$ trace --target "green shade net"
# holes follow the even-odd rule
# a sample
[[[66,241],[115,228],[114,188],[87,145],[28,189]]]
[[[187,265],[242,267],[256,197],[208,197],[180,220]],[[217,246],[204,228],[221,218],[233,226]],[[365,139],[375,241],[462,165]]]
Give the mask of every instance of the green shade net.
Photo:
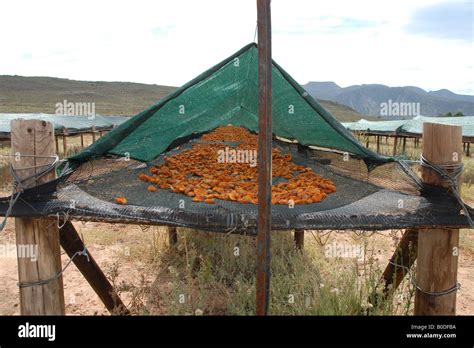
[[[126,122],[71,159],[71,160],[84,161],[107,154],[126,156],[142,161],[150,161],[168,149],[170,145],[178,139],[182,139],[209,131],[219,126],[230,124],[237,126],[243,126],[253,131],[258,132],[258,52],[256,44],[252,43],[202,74],[156,104]],[[279,66],[274,61],[272,66],[273,110],[273,135],[296,141],[303,145],[310,145],[347,152],[372,164],[386,163],[390,158],[383,157],[365,148],[331,115]]]

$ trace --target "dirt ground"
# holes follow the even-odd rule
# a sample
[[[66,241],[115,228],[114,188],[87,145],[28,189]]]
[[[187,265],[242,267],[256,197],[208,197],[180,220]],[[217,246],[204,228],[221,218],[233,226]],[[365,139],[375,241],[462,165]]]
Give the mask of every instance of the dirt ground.
[[[138,226],[122,225],[118,224],[113,225],[89,222],[85,224],[79,222],[74,224],[83,237],[90,253],[109,277],[112,265],[119,261],[119,270],[116,282],[126,281],[130,283],[138,285],[147,271],[149,264],[143,260],[143,253],[153,241],[152,231],[143,230]],[[73,264],[64,272],[64,284],[66,311],[67,315],[109,315],[101,301]],[[458,279],[462,285],[457,298],[457,314],[462,315],[474,315],[474,235],[471,230],[463,230],[461,234],[461,242]],[[18,279],[16,256],[0,257],[0,276],[3,280],[0,285],[0,315],[16,315],[20,313],[17,283]],[[376,257],[383,267],[393,251],[393,241],[382,234],[376,234],[372,237],[377,250]],[[10,219],[4,232],[0,233],[0,244],[15,244],[14,221]],[[165,289],[167,285],[168,279],[153,279],[153,277],[145,277],[145,282],[161,282],[158,286]],[[63,266],[68,260],[68,256],[63,253],[62,258]],[[340,234],[335,238],[346,239],[348,235]],[[125,294],[123,300],[127,304],[131,299]],[[161,234],[166,242],[166,234],[164,230]],[[313,238],[307,232],[306,238]]]

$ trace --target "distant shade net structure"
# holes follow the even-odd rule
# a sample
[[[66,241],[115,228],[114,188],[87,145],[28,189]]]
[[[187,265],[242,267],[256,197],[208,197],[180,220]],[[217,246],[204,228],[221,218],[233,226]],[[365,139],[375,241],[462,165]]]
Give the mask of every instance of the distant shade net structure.
[[[64,216],[72,219],[177,226],[227,233],[255,233],[257,225],[257,204],[216,198],[212,203],[197,202],[189,195],[158,187],[155,192],[148,191],[149,184],[139,179],[140,173],[149,173],[153,167],[162,165],[169,157],[191,149],[194,145],[206,143],[202,136],[222,126],[242,127],[255,134],[258,130],[257,46],[253,42],[208,70],[144,111],[124,122],[92,145],[69,159],[61,168],[60,176],[56,181],[24,191],[16,202],[9,216]],[[272,68],[273,80],[273,147],[283,155],[288,155],[296,165],[307,168],[317,175],[334,183],[336,190],[320,201],[303,204],[272,204],[272,230],[305,229],[354,229],[377,230],[397,228],[442,226],[459,227],[468,226],[468,220],[458,200],[449,190],[430,187],[421,184],[417,173],[419,166],[372,152],[357,141],[352,134],[316,101],[274,61]],[[5,215],[10,202],[10,196],[0,199],[0,214]],[[274,186],[288,179],[273,176]],[[240,146],[241,141],[222,143],[232,147]],[[126,199],[126,204],[117,204],[119,197]],[[202,158],[202,161],[215,161],[215,158]]]

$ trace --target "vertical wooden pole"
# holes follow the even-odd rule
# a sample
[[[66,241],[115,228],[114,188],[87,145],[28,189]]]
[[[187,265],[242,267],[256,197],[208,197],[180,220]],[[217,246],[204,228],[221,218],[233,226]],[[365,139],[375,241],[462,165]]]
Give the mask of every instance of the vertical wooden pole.
[[[176,227],[168,227],[168,232],[169,244],[170,246],[174,246],[176,245],[178,240],[177,229]]]
[[[55,145],[56,153],[59,157],[59,136],[57,135],[55,135]]]
[[[84,147],[84,135],[81,131],[80,135],[81,141],[81,149],[85,148]]]
[[[95,126],[92,126],[92,143],[95,143],[96,139],[96,131]]]
[[[397,150],[398,141],[398,137],[396,134],[394,137],[394,142],[393,147],[392,156],[396,156]]]
[[[406,142],[407,138],[405,137],[403,137],[402,146],[402,154],[405,154],[406,148]]]
[[[36,250],[36,256],[32,258],[18,253],[18,266],[20,290],[20,309],[22,315],[65,315],[63,282],[62,275],[54,278],[61,270],[60,245],[58,228],[55,221],[29,218],[15,218],[15,225],[17,250]],[[53,158],[41,157],[54,155],[55,148],[54,139],[54,130],[52,124],[46,121],[17,119],[11,121],[11,147],[13,155],[20,154],[19,160],[12,160],[12,166],[21,181],[39,172],[44,171],[48,164],[53,163]],[[25,181],[24,186],[31,187],[44,183],[55,178],[54,169],[47,174],[36,180]],[[50,280],[43,284],[32,285],[36,282]]]
[[[259,127],[258,152],[258,222],[257,245],[257,267],[256,290],[256,315],[267,315],[269,303],[270,275],[270,249],[271,215],[272,158],[272,69],[271,46],[271,19],[270,0],[257,0],[258,34],[258,120]]]
[[[470,142],[467,143],[467,147],[466,156],[469,157],[470,157]]]
[[[68,133],[67,128],[63,128],[63,134],[62,138],[63,142],[63,157],[66,158],[67,156],[67,137]]]
[[[299,250],[303,250],[304,246],[304,230],[295,230],[294,235],[294,239],[296,248]]]
[[[459,229],[453,229],[433,228],[431,229],[420,229],[418,234],[417,283],[422,290],[436,293],[448,290],[455,286],[457,281],[458,252],[459,244]],[[428,123],[423,123],[423,156],[434,165],[447,165],[462,162],[462,128],[458,126]],[[454,315],[456,311],[456,291],[440,296],[433,296],[417,290],[415,296],[415,315]],[[447,186],[446,181],[430,168],[422,167],[422,181],[426,184],[437,186]]]
[[[376,137],[377,153],[380,153],[380,135],[377,135]]]

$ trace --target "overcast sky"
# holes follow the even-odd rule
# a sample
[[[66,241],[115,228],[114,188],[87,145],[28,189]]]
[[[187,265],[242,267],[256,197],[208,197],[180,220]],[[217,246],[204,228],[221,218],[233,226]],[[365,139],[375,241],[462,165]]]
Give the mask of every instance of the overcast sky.
[[[181,85],[254,40],[256,21],[256,0],[155,0],[151,1],[129,0],[32,1],[11,0],[0,2],[0,74],[61,77],[82,80],[127,81],[177,86]],[[414,85],[429,90],[447,88],[457,93],[474,94],[474,76],[473,1],[394,0],[390,1],[332,0],[323,1],[307,0],[272,0],[273,58],[302,85],[310,81],[334,81],[342,86],[367,83],[378,83],[394,86]]]

